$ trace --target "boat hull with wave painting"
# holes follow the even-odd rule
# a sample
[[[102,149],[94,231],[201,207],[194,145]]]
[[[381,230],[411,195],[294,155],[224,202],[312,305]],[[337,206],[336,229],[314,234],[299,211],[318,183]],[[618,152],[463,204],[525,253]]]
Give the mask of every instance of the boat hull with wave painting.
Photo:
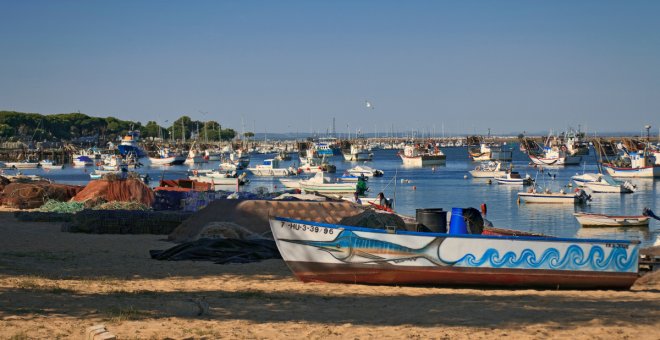
[[[269,222],[278,248],[284,260],[297,278],[305,282],[359,283],[366,284],[488,286],[600,289],[628,289],[638,277],[639,242],[623,240],[574,239],[545,237],[444,234],[362,228],[274,217]]]

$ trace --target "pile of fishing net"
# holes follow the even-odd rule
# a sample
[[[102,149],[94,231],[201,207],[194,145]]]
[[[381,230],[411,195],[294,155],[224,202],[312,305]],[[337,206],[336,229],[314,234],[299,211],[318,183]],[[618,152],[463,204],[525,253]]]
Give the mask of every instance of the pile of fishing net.
[[[85,209],[85,202],[77,202],[73,201],[69,202],[63,202],[55,200],[48,200],[45,204],[40,207],[39,210],[41,212],[67,213],[76,213]]]
[[[151,210],[151,207],[146,205],[139,202],[135,202],[131,201],[127,202],[119,201],[111,201],[94,206],[91,210],[123,210],[142,211],[146,211]]]
[[[377,229],[385,229],[386,226],[395,226],[399,229],[405,229],[406,225],[402,218],[397,215],[389,213],[380,213],[372,209],[368,209],[359,214],[343,218],[338,224],[349,226],[353,226]]]
[[[140,180],[136,178],[128,178],[126,179],[107,180],[107,179],[91,181],[83,190],[73,197],[73,201],[81,202],[84,201],[95,201],[112,202],[116,201],[129,202],[137,202],[147,206],[151,207],[154,201],[154,191]]]
[[[23,209],[32,209],[41,207],[46,202],[50,200],[63,201],[68,201],[84,188],[80,186],[76,186],[52,183],[47,181],[38,181],[27,183],[10,183],[5,186],[0,197],[0,205],[4,205],[9,207]]]

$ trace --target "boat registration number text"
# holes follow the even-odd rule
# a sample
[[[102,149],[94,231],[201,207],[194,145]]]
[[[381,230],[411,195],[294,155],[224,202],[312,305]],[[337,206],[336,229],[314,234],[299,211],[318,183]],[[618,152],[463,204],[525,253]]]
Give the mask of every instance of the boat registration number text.
[[[287,227],[292,230],[305,231],[316,233],[331,234],[335,233],[333,232],[335,231],[331,228],[327,228],[321,227],[302,224],[282,222],[281,228],[282,227],[283,228]]]
[[[629,245],[627,244],[619,244],[607,243],[604,245],[608,248],[619,248],[628,249],[629,247]]]

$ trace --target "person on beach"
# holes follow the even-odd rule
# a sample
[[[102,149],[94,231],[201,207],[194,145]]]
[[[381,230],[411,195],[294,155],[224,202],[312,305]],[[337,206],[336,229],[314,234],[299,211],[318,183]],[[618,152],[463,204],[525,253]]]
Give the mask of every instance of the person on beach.
[[[356,192],[354,192],[354,195],[353,202],[357,204],[362,204],[362,202],[360,198],[359,199],[359,194],[356,190]]]
[[[365,180],[361,177],[359,177],[356,186],[356,191],[358,195],[364,195],[368,188]]]
[[[390,208],[391,210],[391,201],[385,197],[384,193],[382,192],[380,192],[377,196],[378,202],[379,205],[385,208]]]

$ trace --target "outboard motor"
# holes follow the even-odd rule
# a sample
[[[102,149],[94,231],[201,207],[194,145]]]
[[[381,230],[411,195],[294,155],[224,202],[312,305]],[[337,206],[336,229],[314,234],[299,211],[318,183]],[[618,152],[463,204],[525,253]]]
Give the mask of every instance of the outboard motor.
[[[577,197],[578,195],[579,200],[585,202],[585,203],[592,200],[592,199],[591,195],[587,194],[585,190],[581,189],[576,189]]]
[[[629,190],[634,192],[636,189],[636,185],[628,181],[625,181],[623,184],[624,188],[630,189]]]
[[[660,220],[660,216],[659,218],[653,211],[646,207],[645,207],[642,214],[645,216],[647,216],[653,218],[657,220]]]

